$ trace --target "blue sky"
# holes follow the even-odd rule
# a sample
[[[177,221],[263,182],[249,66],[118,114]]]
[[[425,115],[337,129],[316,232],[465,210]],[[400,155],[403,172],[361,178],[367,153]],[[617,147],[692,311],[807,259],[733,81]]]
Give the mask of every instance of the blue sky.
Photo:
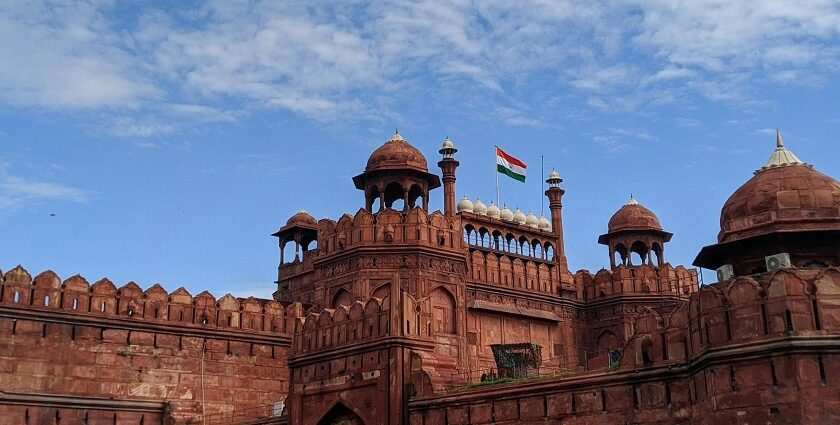
[[[65,278],[78,273],[93,281],[107,275],[119,286],[133,279],[145,288],[158,281],[168,289],[269,296],[277,273],[278,247],[270,235],[302,207],[319,218],[334,218],[363,206],[363,194],[352,186],[351,177],[362,170],[371,151],[390,137],[395,127],[426,155],[435,172],[439,145],[447,135],[459,146],[458,195],[494,197],[493,144],[498,144],[530,165],[526,185],[502,178],[502,198],[508,205],[540,213],[540,155],[565,178],[564,223],[570,268],[596,270],[608,264],[606,249],[596,243],[609,218],[631,194],[659,215],[664,227],[675,234],[665,253],[673,264],[689,264],[702,246],[715,242],[720,209],[728,196],[763,164],[774,147],[774,128],[780,128],[788,148],[826,174],[840,178],[840,73],[840,4],[836,1],[671,1],[375,2],[222,2],[10,2],[0,7],[0,257],[3,271],[21,263],[34,274],[49,268]],[[441,208],[441,190],[431,196],[433,209]]]

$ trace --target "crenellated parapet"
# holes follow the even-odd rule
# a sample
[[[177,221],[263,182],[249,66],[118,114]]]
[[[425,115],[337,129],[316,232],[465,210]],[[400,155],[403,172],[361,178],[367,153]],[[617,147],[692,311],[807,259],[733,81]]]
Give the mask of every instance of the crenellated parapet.
[[[390,306],[389,299],[370,298],[366,303],[357,300],[348,306],[341,305],[334,309],[323,309],[319,312],[310,312],[305,317],[297,318],[293,344],[293,355],[300,355],[314,353],[376,339],[390,334]]]
[[[457,218],[447,217],[438,210],[429,214],[421,208],[416,208],[403,212],[391,209],[385,209],[377,213],[372,213],[362,208],[354,215],[344,214],[337,222],[326,219],[320,220],[318,224],[318,257],[324,257],[358,246],[401,245],[399,244],[424,245],[438,249],[442,248],[457,250],[461,249]]]
[[[145,290],[132,281],[119,288],[107,278],[103,278],[91,285],[84,277],[76,275],[62,281],[57,274],[49,270],[42,272],[34,278],[20,265],[2,275],[0,282],[0,306],[53,311],[83,315],[126,319],[155,323],[167,323],[180,326],[184,324],[217,329],[233,329],[289,336],[293,333],[295,318],[302,314],[302,306],[297,303],[284,305],[276,301],[256,298],[238,298],[229,294],[217,299],[206,290],[194,297],[183,287],[169,293],[157,283]]]
[[[688,303],[680,305],[663,315],[649,308],[643,309],[633,320],[633,333],[622,349],[621,367],[635,368],[666,363],[678,363],[698,359],[706,353],[747,346],[759,347],[780,339],[816,337],[840,334],[840,268],[832,267],[821,269],[785,269],[760,275],[745,276],[701,287],[699,291],[692,294]]]
[[[619,265],[611,270],[602,269],[593,275],[589,270],[580,270],[573,275],[576,286],[583,288],[586,300],[594,300],[612,296],[634,294],[644,294],[686,296],[697,291],[699,286],[697,271],[692,269],[687,269],[681,265],[674,267],[667,263],[659,267],[650,265],[630,266]]]
[[[559,276],[556,269],[544,262],[538,261],[531,261],[516,256],[502,255],[477,249],[470,252],[468,278],[472,281],[492,284],[497,286],[523,290],[530,292],[539,292],[547,294],[559,294]]]

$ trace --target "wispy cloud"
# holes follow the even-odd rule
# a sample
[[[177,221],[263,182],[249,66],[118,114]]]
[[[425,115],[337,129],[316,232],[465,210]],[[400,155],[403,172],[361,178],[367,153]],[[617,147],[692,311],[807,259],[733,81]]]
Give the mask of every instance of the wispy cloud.
[[[92,193],[88,191],[57,183],[12,175],[9,171],[10,165],[5,162],[0,162],[0,206],[9,209],[19,208],[35,202],[53,201],[70,202],[87,202],[91,199]]]
[[[61,1],[17,3],[0,10],[0,61],[14,65],[0,68],[0,102],[19,107],[63,111],[96,110],[105,116],[102,133],[125,138],[148,138],[168,135],[199,124],[230,124],[255,110],[280,109],[320,121],[363,120],[375,122],[394,119],[403,102],[400,95],[435,97],[437,93],[459,94],[458,112],[477,115],[495,110],[509,125],[539,126],[551,108],[533,100],[542,98],[546,91],[572,91],[582,97],[570,100],[599,113],[635,111],[703,97],[714,102],[762,105],[762,88],[771,85],[821,87],[840,70],[840,3],[828,0],[813,0],[805,7],[781,0],[760,2],[705,0],[675,3],[666,0],[614,2],[532,1],[513,3],[479,3],[438,1],[313,4],[267,1],[211,1],[194,6],[169,4],[163,11],[150,8],[128,15],[110,2],[72,2]],[[507,111],[511,104],[533,104],[535,109],[518,115]]]
[[[132,108],[149,99],[158,99],[164,92],[137,67],[137,57],[125,50],[117,33],[111,29],[108,17],[101,11],[99,2],[30,2],[4,5],[0,12],[0,61],[8,66],[0,67],[0,99],[10,104],[28,107],[77,110],[107,108]]]

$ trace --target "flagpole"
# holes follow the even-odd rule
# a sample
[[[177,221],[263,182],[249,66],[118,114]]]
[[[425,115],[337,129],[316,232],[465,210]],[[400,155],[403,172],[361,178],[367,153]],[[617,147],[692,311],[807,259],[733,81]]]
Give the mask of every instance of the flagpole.
[[[541,216],[544,216],[544,199],[543,195],[544,183],[545,182],[541,182],[541,188],[539,196],[540,196],[541,202]],[[541,155],[541,175],[540,180],[542,181],[542,177],[544,177],[545,176],[544,171],[544,157],[545,156]]]
[[[499,173],[497,169],[498,146],[494,144],[494,161],[493,159],[494,167],[494,173],[496,177],[496,193],[497,197],[496,202],[497,207],[499,207],[500,203],[500,198],[499,179],[498,175]]]

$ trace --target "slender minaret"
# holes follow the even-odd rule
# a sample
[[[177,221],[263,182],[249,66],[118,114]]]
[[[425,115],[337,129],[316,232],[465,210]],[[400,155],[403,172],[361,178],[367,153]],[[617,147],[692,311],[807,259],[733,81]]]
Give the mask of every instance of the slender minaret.
[[[560,186],[562,180],[557,171],[553,169],[546,180],[549,186],[545,193],[549,200],[549,206],[551,214],[551,222],[553,231],[557,239],[557,244],[555,256],[557,263],[567,268],[567,261],[565,253],[563,234],[562,216],[561,212],[562,208],[562,197],[565,192]]]
[[[442,160],[437,163],[443,172],[444,202],[444,212],[446,216],[455,216],[455,193],[456,169],[459,165],[458,161],[454,159],[454,155],[457,151],[452,141],[447,137],[444,141],[442,147],[439,151],[442,156]]]

